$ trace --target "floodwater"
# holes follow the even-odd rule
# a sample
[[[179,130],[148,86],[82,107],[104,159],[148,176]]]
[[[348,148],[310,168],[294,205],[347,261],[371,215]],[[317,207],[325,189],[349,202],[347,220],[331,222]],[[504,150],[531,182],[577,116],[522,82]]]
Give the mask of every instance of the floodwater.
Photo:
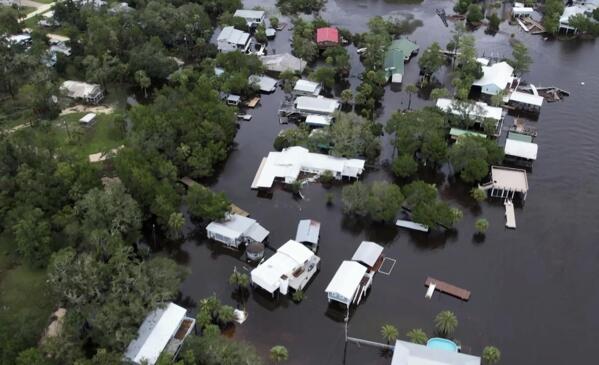
[[[210,187],[228,195],[232,201],[247,211],[271,232],[268,242],[276,248],[294,236],[299,218],[311,218],[322,222],[319,255],[322,260],[320,270],[306,290],[306,298],[298,305],[285,298],[274,300],[258,291],[252,291],[245,302],[250,318],[233,329],[232,336],[253,343],[265,357],[269,348],[278,344],[286,346],[291,354],[289,364],[390,364],[390,359],[378,349],[344,345],[344,310],[329,307],[324,290],[343,259],[349,259],[362,240],[371,240],[385,245],[384,254],[398,261],[389,277],[377,273],[370,295],[350,314],[349,336],[380,341],[380,326],[386,322],[397,326],[402,337],[411,328],[422,328],[432,336],[434,315],[445,308],[455,312],[460,324],[455,334],[464,352],[479,355],[486,344],[501,348],[503,364],[578,364],[595,362],[596,343],[594,333],[599,327],[599,292],[593,282],[599,275],[599,225],[597,219],[599,208],[599,122],[596,117],[599,106],[599,46],[593,41],[544,41],[542,37],[525,34],[518,27],[502,23],[500,32],[494,36],[486,35],[482,29],[475,32],[480,56],[508,57],[511,53],[508,41],[511,34],[526,43],[535,62],[524,78],[535,85],[558,86],[573,94],[560,103],[545,103],[538,121],[533,123],[538,129],[539,158],[528,177],[530,188],[526,205],[516,208],[517,230],[505,230],[503,205],[498,201],[489,201],[477,206],[467,195],[468,188],[449,176],[447,166],[437,174],[426,174],[426,180],[438,184],[442,198],[464,211],[464,217],[455,231],[420,234],[350,218],[343,215],[340,199],[341,185],[326,189],[318,184],[311,184],[303,190],[304,200],[296,200],[288,191],[276,190],[271,198],[259,197],[250,185],[261,159],[271,151],[274,139],[281,129],[294,127],[278,125],[276,112],[284,93],[280,90],[263,97],[250,122],[242,122],[235,141],[237,146]],[[238,305],[227,280],[234,267],[240,270],[252,269],[233,252],[207,240],[200,229],[171,253],[192,272],[182,285],[182,302],[191,307],[200,299],[214,293],[227,304]],[[333,24],[357,32],[364,31],[369,18],[375,15],[411,14],[425,24],[409,36],[425,50],[434,40],[444,46],[451,36],[449,28],[445,28],[433,10],[441,6],[451,13],[452,2],[427,0],[422,5],[400,5],[377,0],[329,0],[323,17]],[[471,290],[473,296],[467,303],[439,293],[426,301],[424,281],[429,275]],[[392,112],[407,106],[407,94],[387,89],[378,121],[384,123]],[[474,220],[484,216],[492,223],[484,240],[474,238]],[[271,47],[281,53],[289,50],[287,30],[278,34]],[[416,82],[418,73],[417,58],[406,64],[405,84]],[[352,47],[352,70],[350,82],[354,89],[359,83],[358,76],[362,69]],[[394,178],[382,168],[367,172],[364,181]],[[259,5],[272,10],[272,1],[246,1],[247,8]],[[325,206],[325,195],[328,191],[335,195],[335,205]],[[413,97],[413,109],[432,102]],[[385,149],[380,161],[389,160],[391,151],[385,138]]]

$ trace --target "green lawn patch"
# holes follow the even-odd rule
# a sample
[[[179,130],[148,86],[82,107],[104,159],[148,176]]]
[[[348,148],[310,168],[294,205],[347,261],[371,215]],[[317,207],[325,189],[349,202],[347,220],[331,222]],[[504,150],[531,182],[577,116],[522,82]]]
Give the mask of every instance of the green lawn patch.
[[[97,119],[94,125],[87,127],[80,126],[79,121],[86,113],[74,113],[58,117],[53,123],[53,130],[59,143],[68,151],[81,157],[87,158],[88,155],[99,152],[105,152],[120,146],[124,143],[124,135],[122,129],[119,128],[115,122],[118,116],[113,114],[97,114]]]

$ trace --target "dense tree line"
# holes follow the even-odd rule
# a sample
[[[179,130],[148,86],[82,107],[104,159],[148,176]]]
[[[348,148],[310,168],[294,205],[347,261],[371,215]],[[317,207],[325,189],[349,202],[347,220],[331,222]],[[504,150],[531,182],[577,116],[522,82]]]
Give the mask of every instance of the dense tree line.
[[[280,150],[292,146],[303,146],[314,152],[320,151],[324,149],[331,155],[340,157],[353,158],[365,158],[371,161],[375,160],[380,153],[381,149],[379,136],[382,134],[382,128],[380,124],[365,119],[354,113],[346,113],[340,112],[335,114],[335,122],[331,126],[316,130],[311,134],[309,128],[303,127],[288,129],[284,130],[275,140],[274,145],[275,149]]]
[[[369,185],[358,181],[351,185],[344,187],[342,193],[342,199],[346,213],[369,218],[375,221],[383,221],[390,222],[394,220],[402,207],[409,211],[414,221],[428,226],[432,228],[439,226],[447,228],[454,226],[462,217],[462,212],[456,208],[452,208],[446,203],[439,200],[436,186],[417,180],[401,188],[394,184],[382,181],[376,181]]]

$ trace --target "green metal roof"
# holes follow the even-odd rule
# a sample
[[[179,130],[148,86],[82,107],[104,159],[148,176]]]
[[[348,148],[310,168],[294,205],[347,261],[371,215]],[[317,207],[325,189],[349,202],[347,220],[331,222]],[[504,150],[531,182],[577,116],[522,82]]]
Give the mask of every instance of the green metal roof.
[[[404,74],[404,54],[401,50],[389,48],[385,53],[384,64],[385,73],[387,78],[391,77],[391,75],[396,74]]]
[[[515,132],[511,131],[508,132],[508,137],[506,138],[519,141],[527,142],[531,143],[533,140],[532,136]]]
[[[419,49],[418,45],[415,43],[411,41],[406,38],[401,38],[393,41],[389,47],[389,49],[395,49],[399,50],[404,53],[405,58],[409,58],[412,54],[413,53]]]
[[[486,138],[488,137],[484,134],[472,131],[456,128],[451,128],[449,133],[450,135],[451,136],[456,138],[461,136],[468,135],[478,136],[481,137]]]

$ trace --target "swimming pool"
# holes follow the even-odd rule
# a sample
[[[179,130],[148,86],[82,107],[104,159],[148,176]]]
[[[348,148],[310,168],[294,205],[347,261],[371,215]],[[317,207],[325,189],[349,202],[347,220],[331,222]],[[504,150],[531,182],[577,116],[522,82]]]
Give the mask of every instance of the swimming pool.
[[[457,352],[459,348],[457,344],[450,340],[442,338],[432,338],[427,341],[427,347],[444,350],[446,351]]]

